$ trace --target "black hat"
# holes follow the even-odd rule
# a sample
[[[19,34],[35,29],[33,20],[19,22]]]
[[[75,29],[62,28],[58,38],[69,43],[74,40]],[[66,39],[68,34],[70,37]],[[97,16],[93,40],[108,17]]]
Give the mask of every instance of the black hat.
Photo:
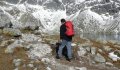
[[[62,21],[63,23],[67,21],[65,19],[61,19],[61,23]]]

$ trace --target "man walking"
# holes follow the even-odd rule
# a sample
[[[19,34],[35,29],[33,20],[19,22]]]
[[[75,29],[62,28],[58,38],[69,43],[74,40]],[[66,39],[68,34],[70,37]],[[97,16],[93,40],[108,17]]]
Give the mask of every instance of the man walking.
[[[72,22],[68,21],[64,20],[66,19],[61,19],[61,24],[62,24],[60,28],[60,33],[61,45],[59,46],[58,55],[57,54],[56,58],[59,59],[62,57],[62,51],[65,46],[67,47],[67,56],[68,56],[67,60],[70,61],[71,61],[72,55],[72,47],[71,46],[72,38],[74,34],[74,32],[73,28],[74,30]]]

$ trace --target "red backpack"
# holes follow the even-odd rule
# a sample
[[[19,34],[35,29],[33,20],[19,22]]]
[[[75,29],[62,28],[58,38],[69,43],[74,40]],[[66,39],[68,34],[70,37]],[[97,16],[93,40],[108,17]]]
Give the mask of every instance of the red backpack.
[[[74,29],[73,25],[71,21],[66,21],[65,26],[66,26],[66,30],[65,34],[68,36],[74,36]]]

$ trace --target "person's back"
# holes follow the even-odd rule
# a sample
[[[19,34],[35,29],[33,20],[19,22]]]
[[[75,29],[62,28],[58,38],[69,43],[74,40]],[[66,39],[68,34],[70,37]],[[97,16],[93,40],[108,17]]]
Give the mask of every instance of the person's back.
[[[65,24],[66,22],[66,20],[65,19],[61,19],[61,22],[62,24],[60,28],[60,36],[61,42],[62,40],[60,47],[59,45],[58,56],[55,58],[60,59],[62,56],[62,51],[65,46],[67,47],[67,56],[69,57],[67,59],[69,62],[72,57],[72,47],[71,49],[72,36],[70,36],[66,35],[67,28]]]
[[[63,39],[68,41],[72,41],[72,36],[67,36],[65,32],[66,32],[67,29],[66,28],[65,24],[62,24],[60,28],[60,39]]]

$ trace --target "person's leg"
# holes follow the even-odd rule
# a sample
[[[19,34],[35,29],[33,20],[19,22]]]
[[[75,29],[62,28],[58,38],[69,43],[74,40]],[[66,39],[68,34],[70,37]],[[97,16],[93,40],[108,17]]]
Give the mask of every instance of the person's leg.
[[[71,41],[67,41],[67,46],[66,44],[67,50],[67,55],[70,60],[72,57],[72,50]]]
[[[61,57],[62,57],[62,51],[66,44],[66,40],[62,40],[61,45],[59,47],[58,52],[58,56]]]

